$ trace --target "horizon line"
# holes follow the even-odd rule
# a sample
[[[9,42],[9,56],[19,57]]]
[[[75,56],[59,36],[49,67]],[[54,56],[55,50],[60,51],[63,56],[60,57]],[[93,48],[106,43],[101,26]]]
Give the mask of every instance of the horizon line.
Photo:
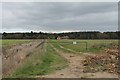
[[[102,33],[107,32],[119,32],[119,30],[113,31],[92,31],[94,30],[88,31],[90,30],[86,31],[71,31],[65,32],[67,31],[63,32],[65,31],[61,32],[52,32],[40,31],[34,31],[30,30],[32,31],[20,32],[4,32],[6,31],[0,32],[1,33],[32,33],[30,32],[37,33],[41,33],[39,32],[44,33],[65,33],[78,32],[98,32]]]

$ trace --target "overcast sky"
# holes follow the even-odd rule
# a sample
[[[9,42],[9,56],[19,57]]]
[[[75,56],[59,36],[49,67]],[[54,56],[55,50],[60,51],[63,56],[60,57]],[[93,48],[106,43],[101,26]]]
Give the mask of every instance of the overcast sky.
[[[26,32],[35,31],[40,32],[38,31],[51,32],[60,32],[79,31],[96,31],[94,30],[101,31],[117,31],[118,29],[118,7],[118,3],[116,2],[71,2],[30,2],[10,2],[6,2],[2,4],[2,14],[3,12],[2,19],[3,26],[2,28],[2,32]]]

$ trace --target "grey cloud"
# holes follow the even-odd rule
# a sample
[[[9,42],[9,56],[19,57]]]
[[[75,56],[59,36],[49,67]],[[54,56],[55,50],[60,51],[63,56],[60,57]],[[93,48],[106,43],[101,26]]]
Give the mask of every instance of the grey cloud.
[[[3,3],[3,30],[10,31],[8,30],[15,32],[21,30],[25,31],[29,30],[40,31],[49,31],[47,32],[54,31],[77,30],[96,30],[105,31],[116,30],[118,29],[117,22],[117,3],[109,2],[87,2],[69,3],[71,2],[57,2],[59,3],[53,2],[54,3],[50,2],[26,3],[11,3],[7,2],[9,3]],[[17,31],[14,31],[15,30]]]

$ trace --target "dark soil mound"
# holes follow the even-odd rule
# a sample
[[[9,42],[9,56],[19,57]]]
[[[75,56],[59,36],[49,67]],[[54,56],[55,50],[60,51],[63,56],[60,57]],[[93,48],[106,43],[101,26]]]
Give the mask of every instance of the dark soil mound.
[[[93,56],[86,56],[84,61],[83,59],[83,64],[84,68],[83,72],[87,73],[91,72],[89,73],[93,72],[92,73],[100,71],[105,71],[111,73],[119,73],[118,68],[118,54],[119,52],[118,45],[117,45],[113,46],[113,47],[109,49],[105,49],[102,54],[100,54]]]

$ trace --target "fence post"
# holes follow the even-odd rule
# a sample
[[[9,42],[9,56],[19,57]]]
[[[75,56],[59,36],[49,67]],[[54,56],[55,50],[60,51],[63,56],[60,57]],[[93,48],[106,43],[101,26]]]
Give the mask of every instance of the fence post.
[[[87,42],[85,42],[86,44],[86,51],[87,49]]]

